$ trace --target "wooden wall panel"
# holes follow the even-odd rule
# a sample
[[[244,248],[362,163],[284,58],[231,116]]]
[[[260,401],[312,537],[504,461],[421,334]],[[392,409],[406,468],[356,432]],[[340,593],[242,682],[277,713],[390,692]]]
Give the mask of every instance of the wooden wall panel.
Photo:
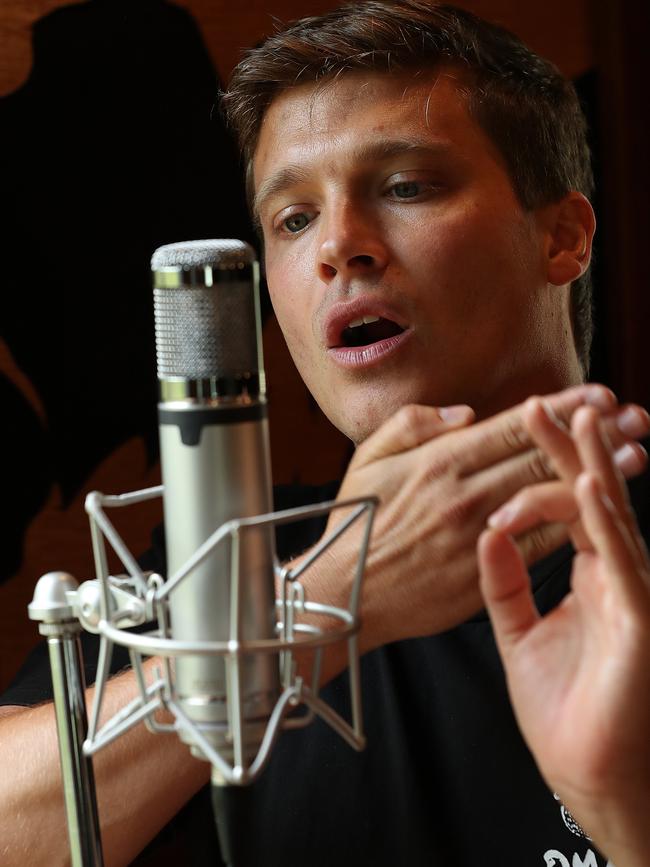
[[[594,49],[589,17],[590,0],[547,0],[528,3],[517,0],[461,0],[457,4],[513,30],[538,51],[552,60],[570,77],[579,75],[591,66],[594,60]],[[177,4],[188,10],[199,24],[209,50],[222,79],[226,79],[244,49],[253,45],[272,30],[275,20],[285,21],[325,11],[338,5],[327,0],[250,0],[235,14],[228,0],[182,0]],[[56,8],[71,5],[65,0],[3,0],[0,9],[0,95],[11,92],[24,82],[31,68],[31,26],[34,21]]]

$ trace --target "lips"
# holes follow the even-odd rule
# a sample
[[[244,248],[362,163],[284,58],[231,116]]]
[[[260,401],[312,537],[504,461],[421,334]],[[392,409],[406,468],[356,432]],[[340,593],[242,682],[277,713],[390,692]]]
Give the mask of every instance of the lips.
[[[346,367],[359,367],[375,363],[390,354],[403,344],[412,332],[402,314],[377,299],[371,298],[359,298],[349,302],[335,304],[327,317],[325,330],[328,353],[335,361]]]

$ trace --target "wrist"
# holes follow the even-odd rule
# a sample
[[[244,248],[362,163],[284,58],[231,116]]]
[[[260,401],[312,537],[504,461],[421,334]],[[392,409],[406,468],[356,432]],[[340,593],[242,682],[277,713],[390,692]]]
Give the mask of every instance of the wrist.
[[[353,613],[353,593],[360,545],[343,537],[319,556],[297,579],[304,590],[305,601],[330,606]],[[325,645],[320,682],[324,684],[345,669],[348,664],[348,642],[346,637]],[[367,619],[363,610],[363,581],[361,595],[357,609],[360,625],[357,635],[358,653],[362,655],[382,643],[372,625]],[[339,632],[346,627],[341,619],[332,615],[303,612],[296,621],[316,627],[325,635]],[[300,649],[300,636],[296,635],[294,654],[299,672],[308,682],[311,676],[314,650],[307,648]],[[311,554],[310,550],[286,564],[285,568],[295,570]],[[279,582],[276,589],[278,598],[282,597],[282,588]]]
[[[596,845],[616,867],[646,867],[650,860],[650,824],[647,819],[650,812],[650,787],[640,792],[633,793],[631,785],[623,798],[609,795],[596,799],[580,796],[563,800],[567,808]]]

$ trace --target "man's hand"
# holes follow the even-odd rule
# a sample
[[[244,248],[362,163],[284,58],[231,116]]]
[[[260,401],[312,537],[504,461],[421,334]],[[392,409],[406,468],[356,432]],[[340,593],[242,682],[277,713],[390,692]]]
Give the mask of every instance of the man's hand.
[[[531,438],[524,422],[524,405],[520,405],[474,425],[470,407],[457,407],[453,418],[446,418],[436,409],[419,406],[404,407],[357,449],[341,488],[339,498],[376,494],[380,500],[368,559],[361,611],[363,621],[359,644],[363,651],[400,639],[433,634],[458,624],[481,608],[475,545],[489,515],[523,487],[556,478],[553,467]],[[587,403],[598,409],[617,448],[624,448],[621,457],[627,474],[638,473],[645,465],[645,454],[638,444],[630,449],[629,436],[641,436],[649,430],[648,417],[638,408],[618,409],[613,393],[601,386],[579,386],[546,398],[556,415],[567,423],[576,409]],[[357,548],[353,539],[335,550],[328,565],[331,578],[318,583],[323,596],[343,602],[346,594],[338,576],[351,575]],[[521,538],[528,562],[547,554],[566,539],[566,528],[557,525],[531,529]],[[624,415],[628,423],[626,432],[618,425]]]
[[[531,399],[524,408],[524,421],[532,438],[549,457],[561,478],[525,489],[489,519],[491,528],[482,535],[478,549],[482,589],[506,672],[512,703],[523,734],[548,784],[617,867],[638,867],[650,863],[650,588],[650,565],[605,426],[593,408],[578,408],[568,429],[542,399]],[[535,607],[524,562],[510,534],[521,534],[548,521],[565,524],[576,549],[569,595],[550,613],[541,619]]]

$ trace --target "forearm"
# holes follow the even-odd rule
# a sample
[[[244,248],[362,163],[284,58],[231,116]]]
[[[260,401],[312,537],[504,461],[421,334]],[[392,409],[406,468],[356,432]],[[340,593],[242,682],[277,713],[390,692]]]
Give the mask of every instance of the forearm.
[[[93,760],[106,867],[129,864],[137,854],[209,778],[209,766],[191,757],[188,748],[179,742],[175,735],[152,735],[140,724],[98,753]],[[36,708],[22,709],[0,718],[0,813],[0,861],[7,867],[19,866],[42,867],[70,863],[53,704],[46,704]],[[105,716],[112,715],[136,695],[134,675],[128,672],[110,680],[105,697]]]
[[[376,555],[371,549],[366,563],[358,609],[360,624],[356,638],[358,651],[361,656],[386,644],[414,636],[411,619],[395,613],[397,607],[392,598],[395,579],[405,586],[409,583],[400,575],[398,566],[380,551]],[[361,542],[360,535],[351,534],[339,541],[316,560],[300,577],[307,602],[321,603],[349,611]],[[441,599],[436,618],[432,618],[431,633],[452,627],[480,608],[477,581],[474,585],[466,588],[462,602],[458,597]],[[320,669],[320,686],[324,685],[345,670],[349,663],[348,640],[340,639],[324,645]],[[295,617],[297,621],[318,627],[326,637],[345,628],[342,621],[331,616],[304,613]],[[301,635],[296,633],[294,654],[298,674],[306,683],[310,682],[315,651],[300,648]],[[290,569],[295,569],[309,552],[284,565]],[[282,591],[278,584],[277,594],[280,599]]]

